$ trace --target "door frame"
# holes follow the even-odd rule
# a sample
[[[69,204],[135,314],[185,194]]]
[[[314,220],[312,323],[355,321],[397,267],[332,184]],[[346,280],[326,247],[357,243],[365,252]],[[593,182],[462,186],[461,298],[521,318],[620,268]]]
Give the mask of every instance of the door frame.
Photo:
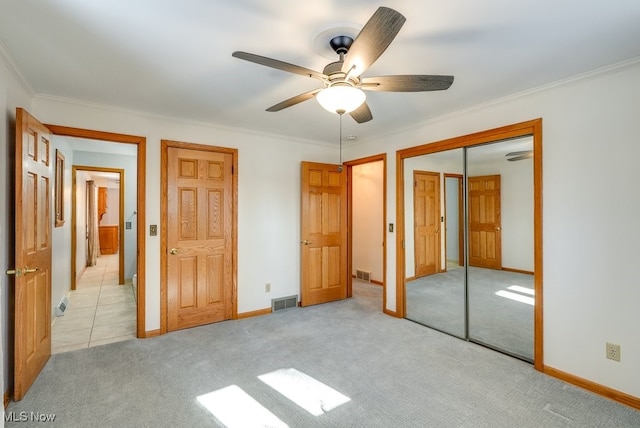
[[[539,371],[544,371],[543,336],[543,280],[542,211],[542,118],[518,123],[484,131],[425,144],[418,146],[396,151],[396,220],[397,224],[396,247],[396,311],[395,316],[402,318],[406,317],[405,257],[404,184],[404,159],[447,150],[467,147],[527,136],[533,136],[534,210],[534,278],[535,301],[534,312],[534,368]]]
[[[71,233],[71,290],[76,290],[77,286],[77,271],[76,267],[77,249],[77,205],[76,197],[77,185],[76,180],[78,171],[90,171],[115,173],[119,174],[119,208],[118,219],[119,229],[118,233],[119,237],[118,253],[119,273],[119,284],[124,284],[124,204],[125,184],[124,169],[109,168],[78,165],[72,165],[72,181],[71,202],[72,212],[71,218],[72,222]]]
[[[125,144],[135,144],[137,149],[137,194],[136,198],[137,252],[136,258],[137,274],[137,292],[136,335],[139,339],[157,335],[156,331],[146,332],[146,308],[145,304],[146,288],[146,215],[146,137],[63,126],[57,125],[45,124],[51,131],[53,135],[73,137]]]
[[[449,222],[446,202],[447,200],[447,189],[446,182],[447,178],[455,179],[457,183],[457,189],[458,211],[457,215],[458,231],[458,263],[460,267],[465,267],[464,252],[464,224],[463,189],[463,174],[443,173],[444,183],[444,198],[445,202],[444,207],[445,227],[444,225],[445,233],[444,237],[445,249],[444,253],[445,255],[445,266],[443,271],[448,271],[447,258],[448,253],[447,248],[448,222]]]
[[[160,325],[159,334],[164,334],[168,332],[168,324],[167,319],[168,313],[167,270],[168,244],[167,240],[168,224],[168,200],[167,196],[168,178],[168,151],[169,147],[231,154],[233,159],[232,164],[232,240],[232,320],[238,319],[237,290],[237,274],[238,246],[237,241],[238,235],[237,231],[238,227],[238,149],[216,146],[167,140],[162,139],[161,144],[161,207],[160,233],[161,237],[160,248]]]
[[[347,268],[349,272],[347,282],[347,298],[352,297],[353,293],[352,287],[353,255],[353,172],[352,167],[380,161],[383,161],[383,171],[382,175],[383,189],[383,203],[382,210],[383,212],[382,231],[383,240],[382,244],[383,264],[383,276],[382,280],[383,294],[382,309],[384,313],[387,313],[386,305],[387,297],[387,230],[386,226],[387,222],[387,153],[383,153],[345,162],[342,164],[346,167],[347,179],[347,220],[348,224],[347,243]]]

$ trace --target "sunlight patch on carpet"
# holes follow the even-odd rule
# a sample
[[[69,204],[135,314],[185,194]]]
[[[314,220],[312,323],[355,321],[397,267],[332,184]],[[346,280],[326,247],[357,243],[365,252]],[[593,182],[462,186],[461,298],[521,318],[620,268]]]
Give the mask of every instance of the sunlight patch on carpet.
[[[506,289],[510,290],[533,296],[536,293],[533,289],[516,285],[512,285]]]
[[[535,302],[533,297],[526,296],[508,291],[504,290],[500,290],[495,293],[496,295],[512,300],[527,304],[533,306],[534,306],[534,302]]]
[[[205,394],[198,396],[197,401],[201,404],[219,421],[227,428],[257,428],[261,427],[288,428],[288,425],[283,422],[238,386],[233,385]]]
[[[259,376],[259,379],[314,416],[319,416],[341,405],[350,401],[350,398],[344,395],[321,382],[293,368],[282,369]]]

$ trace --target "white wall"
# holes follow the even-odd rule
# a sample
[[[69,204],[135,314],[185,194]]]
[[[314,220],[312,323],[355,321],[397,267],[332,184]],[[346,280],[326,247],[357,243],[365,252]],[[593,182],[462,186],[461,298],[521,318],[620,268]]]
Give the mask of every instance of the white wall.
[[[383,176],[384,164],[381,160],[352,167],[352,209],[353,227],[352,234],[353,238],[352,247],[352,275],[356,274],[357,269],[371,272],[371,281],[383,282],[383,214],[384,210],[383,203]]]
[[[128,111],[86,105],[47,98],[34,98],[34,114],[46,123],[143,136],[147,137],[146,194],[146,231],[152,223],[160,226],[160,140],[164,139],[235,148],[239,149],[238,242],[238,313],[270,308],[272,298],[299,294],[300,262],[299,252],[300,190],[300,161],[305,160],[335,163],[338,150],[334,143],[322,145],[276,136],[264,135],[194,123],[188,123],[144,115]],[[146,235],[146,331],[152,331],[160,328],[160,235],[153,237]],[[85,160],[76,152],[74,156],[76,164],[85,164]],[[266,294],[264,285],[271,282],[271,292]],[[129,211],[125,207],[125,218]]]
[[[421,126],[390,136],[348,147],[345,154],[349,160],[383,152],[393,156],[396,150],[543,117],[543,214],[544,364],[640,398],[640,343],[637,330],[640,325],[640,289],[635,261],[640,255],[640,199],[636,174],[640,148],[637,123],[640,116],[640,59],[539,90],[500,100],[457,114],[426,122]],[[389,163],[387,221],[395,222],[395,164]],[[388,284],[395,284],[395,234],[388,236]],[[621,344],[622,361],[618,363],[605,358],[606,341]],[[387,309],[395,310],[396,288],[390,285],[387,289]]]
[[[14,252],[14,224],[13,219],[15,206],[14,202],[15,114],[16,107],[31,108],[31,93],[9,69],[6,64],[4,47],[0,44],[0,178],[0,206],[4,207],[0,212],[0,345],[0,385],[3,385],[3,392],[9,389],[9,381],[13,376],[8,374],[13,370],[13,346],[9,347],[8,342],[13,340],[13,320],[8,317],[13,304],[13,279],[9,280],[4,273],[8,268],[13,268]],[[4,425],[4,418],[1,418],[0,426]]]
[[[71,282],[71,264],[70,260],[71,248],[71,203],[72,175],[71,166],[73,163],[73,152],[65,141],[58,141],[52,139],[54,154],[56,149],[60,150],[65,159],[64,184],[63,198],[64,206],[64,224],[60,227],[55,227],[55,219],[51,218],[52,226],[52,264],[51,297],[51,315],[53,321],[56,318],[55,313],[55,308],[66,293],[70,290]]]

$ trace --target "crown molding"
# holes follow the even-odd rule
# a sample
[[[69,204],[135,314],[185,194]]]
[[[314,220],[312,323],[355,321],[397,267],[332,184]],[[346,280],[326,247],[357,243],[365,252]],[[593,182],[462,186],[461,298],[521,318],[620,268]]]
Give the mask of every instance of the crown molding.
[[[14,60],[11,53],[4,43],[0,39],[0,57],[20,85],[27,93],[30,97],[34,97],[36,94],[36,92],[31,85],[20,68]]]

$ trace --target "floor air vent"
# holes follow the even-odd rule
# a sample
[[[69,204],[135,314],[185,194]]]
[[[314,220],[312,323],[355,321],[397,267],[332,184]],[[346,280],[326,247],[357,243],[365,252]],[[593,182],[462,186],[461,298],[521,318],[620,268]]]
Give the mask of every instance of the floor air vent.
[[[357,269],[356,272],[356,278],[364,281],[371,282],[371,272]]]
[[[277,299],[272,299],[272,312],[288,309],[293,307],[297,307],[298,295],[289,296]]]
[[[69,302],[69,300],[67,296],[63,296],[63,297],[60,302],[55,308],[55,315],[58,317],[63,316],[66,309],[67,309]]]

